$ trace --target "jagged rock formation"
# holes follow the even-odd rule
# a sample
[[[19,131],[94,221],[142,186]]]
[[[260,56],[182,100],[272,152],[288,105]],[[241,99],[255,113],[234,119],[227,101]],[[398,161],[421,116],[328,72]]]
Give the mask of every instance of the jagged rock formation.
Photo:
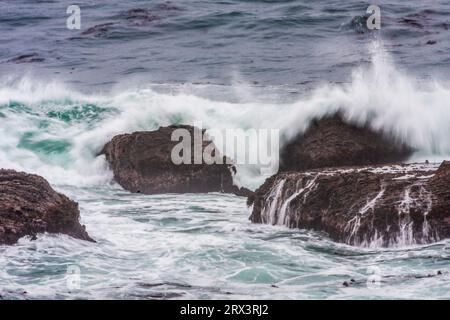
[[[311,229],[327,233],[333,240],[353,245],[364,245],[389,246],[428,243],[450,236],[450,172],[450,162],[442,162],[438,170],[436,165],[396,165],[380,167],[364,167],[340,168],[295,172],[280,173],[268,179],[255,193],[254,197],[249,199],[249,204],[253,204],[253,210],[250,218],[252,222],[284,225],[292,228]]]
[[[380,133],[372,131],[368,126],[362,127],[346,123],[342,119],[340,115],[314,120],[306,132],[300,134],[284,147],[280,156],[280,171],[299,171],[320,168],[344,166],[372,165],[402,162],[408,159],[411,155],[413,151],[411,148],[397,141],[392,137],[387,137]]]
[[[110,142],[106,144],[101,153],[104,154],[114,173],[115,180],[125,189],[135,193],[151,194],[172,193],[191,193],[222,192],[233,193],[247,197],[252,192],[244,188],[240,189],[233,184],[233,176],[235,169],[233,165],[227,164],[226,158],[222,157],[223,164],[207,164],[203,162],[199,164],[194,164],[195,148],[191,153],[190,164],[175,164],[171,158],[173,148],[181,142],[171,140],[172,132],[177,129],[183,129],[188,130],[192,140],[191,148],[194,144],[194,135],[196,130],[203,134],[198,128],[185,125],[175,125],[167,127],[162,127],[155,131],[147,132],[138,132],[115,136]],[[200,153],[204,152],[206,147],[212,143],[211,141],[202,141]],[[214,156],[217,149],[208,154]]]
[[[45,179],[36,175],[21,173],[11,170],[0,169],[0,245],[5,244],[13,244],[26,235],[35,238],[38,233],[59,233],[66,234],[79,239],[93,241],[86,232],[85,227],[78,222],[80,216],[77,203],[71,200],[65,196],[54,191]]]

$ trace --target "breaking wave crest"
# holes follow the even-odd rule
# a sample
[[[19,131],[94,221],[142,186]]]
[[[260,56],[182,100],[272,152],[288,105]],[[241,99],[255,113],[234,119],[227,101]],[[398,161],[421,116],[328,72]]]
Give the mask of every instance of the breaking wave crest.
[[[411,160],[439,160],[450,156],[450,88],[444,83],[433,80],[420,81],[398,70],[380,42],[374,42],[369,50],[371,65],[361,66],[354,71],[351,82],[344,84],[324,84],[290,102],[285,99],[275,97],[266,101],[252,95],[253,91],[244,85],[235,85],[228,88],[233,94],[225,98],[219,94],[224,88],[217,86],[207,87],[208,97],[195,93],[192,86],[185,86],[176,90],[157,90],[152,85],[135,89],[117,89],[97,94],[84,94],[57,83],[48,83],[28,77],[15,81],[3,80],[0,85],[0,132],[2,139],[0,150],[0,167],[11,168],[40,174],[56,185],[91,185],[104,184],[111,181],[112,175],[108,169],[103,158],[95,156],[105,143],[115,135],[120,133],[155,129],[159,126],[180,123],[192,124],[200,120],[206,128],[280,129],[282,139],[281,145],[307,128],[312,119],[340,111],[347,121],[362,124],[369,123],[374,129],[389,133],[418,150]],[[261,181],[249,171],[243,171],[236,178],[244,185],[255,188]],[[281,90],[275,94],[282,96]]]

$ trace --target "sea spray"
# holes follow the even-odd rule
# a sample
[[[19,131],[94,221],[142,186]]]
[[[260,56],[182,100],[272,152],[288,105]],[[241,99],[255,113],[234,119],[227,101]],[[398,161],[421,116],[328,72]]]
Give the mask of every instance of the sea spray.
[[[397,69],[380,41],[373,43],[369,51],[371,58],[371,66],[357,68],[350,83],[339,85],[325,85],[305,94],[295,102],[283,103],[240,102],[205,98],[189,92],[159,92],[151,87],[95,94],[85,94],[72,90],[61,84],[51,82],[45,83],[36,79],[25,78],[15,82],[5,81],[0,85],[0,128],[3,139],[0,148],[0,166],[38,173],[55,183],[97,185],[110,181],[112,177],[102,159],[95,156],[114,135],[141,130],[155,130],[158,126],[183,123],[190,124],[200,120],[207,128],[223,130],[231,128],[280,129],[282,145],[307,129],[312,119],[332,114],[339,111],[347,121],[360,124],[369,124],[373,129],[388,133],[415,148],[417,152],[411,160],[425,159],[440,160],[450,155],[450,108],[446,102],[450,100],[450,89],[434,81],[417,83],[414,79]],[[235,178],[240,185],[255,188],[263,182],[260,171],[250,167],[240,166]],[[63,143],[66,147],[58,149],[47,144]],[[40,149],[44,142],[50,152]],[[60,114],[65,110],[71,114]],[[22,143],[27,136],[27,144]]]

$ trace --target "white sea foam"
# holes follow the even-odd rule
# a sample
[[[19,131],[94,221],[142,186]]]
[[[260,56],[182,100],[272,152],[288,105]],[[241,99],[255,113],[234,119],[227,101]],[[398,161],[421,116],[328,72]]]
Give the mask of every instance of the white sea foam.
[[[14,82],[4,80],[0,86],[0,131],[2,138],[0,149],[0,167],[14,168],[42,174],[52,182],[59,184],[90,185],[103,184],[112,178],[102,159],[95,159],[97,153],[105,143],[115,135],[120,133],[155,129],[160,125],[179,123],[191,124],[200,120],[206,127],[219,129],[246,128],[281,129],[282,144],[307,128],[312,118],[328,115],[340,110],[348,121],[361,124],[368,122],[375,129],[391,133],[400,140],[408,143],[418,151],[411,160],[431,159],[435,161],[450,157],[450,104],[450,89],[434,81],[418,82],[413,78],[399,71],[390,60],[380,43],[376,42],[370,50],[372,61],[371,67],[362,67],[355,70],[352,82],[342,85],[324,85],[291,103],[262,103],[255,97],[254,102],[238,102],[234,99],[211,99],[193,94],[187,89],[171,93],[145,88],[120,90],[116,88],[109,93],[93,94],[82,94],[57,83],[44,83],[35,79],[27,78]],[[93,121],[74,121],[67,123],[47,116],[48,111],[60,111],[87,104],[115,112],[106,112]],[[70,144],[65,154],[47,153],[44,157],[33,147],[21,147],[20,143],[26,134],[31,135],[29,140],[36,143],[48,140],[62,140]],[[240,167],[235,182],[254,188],[264,180],[254,168]],[[10,107],[13,102],[24,106],[20,111]],[[247,95],[245,101],[252,101]]]

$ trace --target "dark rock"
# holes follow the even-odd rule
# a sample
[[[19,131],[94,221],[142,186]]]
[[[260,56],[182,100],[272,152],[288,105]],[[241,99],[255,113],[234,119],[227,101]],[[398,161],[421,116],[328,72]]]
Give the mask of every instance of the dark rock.
[[[422,275],[424,274],[383,274],[382,279],[379,280],[379,282],[388,285],[395,285],[404,283],[409,280],[420,279],[431,278],[436,277],[436,275],[430,274]],[[370,280],[372,279],[368,278],[357,279],[359,280],[351,279],[350,282],[345,281],[344,283],[347,283],[347,286],[354,286],[356,287],[367,286],[367,282],[374,283],[378,282],[374,279]]]
[[[181,9],[181,8],[173,4],[169,1],[168,2],[160,4],[159,4],[155,7],[159,10],[164,11],[180,11]]]
[[[26,54],[20,55],[11,59],[6,62],[10,63],[37,63],[45,61],[45,59],[41,57],[36,53],[29,53],[31,54]]]
[[[417,19],[408,17],[404,17],[399,20],[400,23],[403,24],[417,28],[422,29],[424,28],[424,25]]]
[[[191,164],[183,164],[177,165],[173,163],[171,158],[172,148],[181,142],[171,140],[172,132],[176,129],[187,129],[193,138],[195,129],[200,134],[204,134],[200,129],[184,125],[175,125],[167,127],[162,127],[155,131],[147,132],[137,132],[130,134],[124,134],[114,137],[110,142],[106,144],[101,153],[105,155],[106,159],[114,173],[115,180],[125,189],[135,193],[151,194],[172,193],[189,193],[226,192],[247,197],[253,193],[245,188],[239,188],[233,185],[233,176],[235,169],[234,165],[226,164],[227,158],[222,156],[223,164],[194,164],[195,149],[191,154]],[[213,142],[204,140],[201,148],[202,152]],[[215,150],[210,154],[214,156],[219,151]],[[195,141],[192,137],[192,146]]]
[[[135,8],[137,9],[132,9],[127,11],[125,15],[125,18],[131,23],[136,26],[144,26],[149,24],[150,23],[160,19],[162,18],[154,14],[151,10],[143,8]]]
[[[139,285],[142,287],[147,288],[151,288],[165,286],[180,288],[192,288],[192,286],[188,284],[171,282],[160,282],[156,283],[140,283]]]
[[[437,41],[433,40],[429,40],[429,42],[428,40],[426,44],[429,45],[433,45],[437,43]]]
[[[402,165],[379,167],[338,168],[305,172],[296,172],[280,173],[268,179],[255,193],[253,200],[253,211],[250,218],[252,222],[283,225],[293,228],[309,229],[326,232],[333,240],[353,245],[368,245],[389,246],[428,243],[450,237],[450,187],[450,162],[446,161],[442,163],[438,170],[436,165]]]
[[[79,239],[93,241],[87,233],[84,226],[80,225],[79,220],[79,215],[78,204],[72,201],[65,196],[54,191],[45,179],[36,175],[21,173],[11,170],[0,169],[0,244],[15,244],[21,237],[30,236],[34,239],[38,233],[59,233],[66,234]]]
[[[127,11],[127,17],[130,18],[141,17],[145,17],[149,15],[150,14],[150,10],[149,9],[139,8],[134,8],[136,9],[131,9]]]
[[[397,141],[391,137],[385,137],[383,134],[375,132],[367,126],[363,127],[345,123],[339,115],[334,116],[313,121],[305,133],[299,135],[284,147],[280,155],[280,171],[298,171],[319,168],[343,166],[371,165],[377,164],[401,162],[405,160],[412,154],[413,150],[407,146]]]
[[[434,16],[441,14],[439,12],[431,9],[426,9],[413,13],[409,14],[404,17],[400,18],[399,21],[402,24],[420,29],[428,28],[430,27],[433,20]]]

